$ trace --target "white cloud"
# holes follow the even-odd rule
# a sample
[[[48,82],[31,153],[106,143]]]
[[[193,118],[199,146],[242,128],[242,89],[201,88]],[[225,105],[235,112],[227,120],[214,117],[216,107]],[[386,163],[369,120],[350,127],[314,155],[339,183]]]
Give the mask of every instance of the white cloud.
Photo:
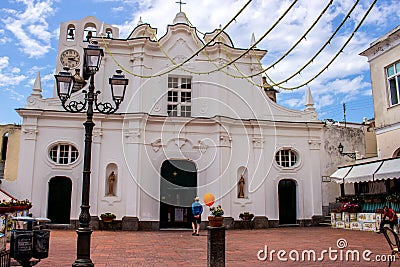
[[[112,8],[112,10],[114,13],[118,13],[123,11],[124,9],[124,7],[120,6],[121,7],[116,7]]]
[[[9,58],[5,56],[6,57],[0,57],[0,70],[4,69],[4,68],[8,67],[9,63]]]
[[[323,95],[319,97],[317,97],[315,98],[315,102],[318,103],[316,106],[317,109],[319,109],[324,106],[328,106],[334,103],[335,103],[335,98],[331,95],[325,94],[327,95]]]
[[[11,73],[16,74],[20,73],[21,71],[21,69],[16,67],[12,67],[11,69]]]
[[[20,11],[9,9],[3,9],[4,13],[8,15],[8,17],[2,19],[6,29],[13,33],[18,41],[18,45],[22,51],[31,57],[40,57],[46,54],[51,48],[50,39],[51,35],[49,31],[49,26],[47,22],[48,17],[53,15],[54,10],[52,7],[52,1],[50,0],[37,1],[23,0],[17,0],[25,5],[25,10]]]
[[[288,106],[293,108],[297,108],[301,106],[304,106],[305,103],[303,99],[297,98],[299,99],[295,99],[291,98],[293,99],[288,99],[281,102]]]
[[[24,75],[19,75],[20,71],[19,69],[14,67],[10,68],[9,63],[9,58],[7,57],[0,57],[0,79],[2,82],[0,89],[8,94],[10,98],[19,101],[23,99],[24,99],[24,95],[17,92],[14,88],[18,86],[24,81],[26,80],[26,76]]]

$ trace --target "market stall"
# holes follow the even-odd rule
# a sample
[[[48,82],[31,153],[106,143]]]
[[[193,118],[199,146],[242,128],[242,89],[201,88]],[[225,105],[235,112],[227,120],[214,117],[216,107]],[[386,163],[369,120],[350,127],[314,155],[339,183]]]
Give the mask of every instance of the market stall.
[[[375,231],[379,228],[381,221],[382,213],[366,213],[362,212],[358,213],[340,212],[331,212],[331,220],[332,228],[336,228],[356,230],[367,231]],[[400,218],[400,213],[396,215]]]
[[[340,209],[330,209],[332,227],[368,231],[375,231],[380,225],[383,207],[387,206],[393,209],[396,213],[400,212],[400,177],[400,158],[390,158],[387,159],[364,162],[346,166],[340,167],[330,176],[332,182],[339,183],[342,189],[341,192],[342,195],[336,198],[336,202],[341,204]],[[346,195],[344,188],[346,183],[347,189],[352,189],[350,195]]]

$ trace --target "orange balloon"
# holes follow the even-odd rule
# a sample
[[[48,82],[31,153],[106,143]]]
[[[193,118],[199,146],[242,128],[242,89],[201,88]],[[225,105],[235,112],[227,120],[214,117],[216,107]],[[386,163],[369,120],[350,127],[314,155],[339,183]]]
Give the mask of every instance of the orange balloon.
[[[210,207],[211,206],[214,204],[215,200],[215,199],[214,195],[210,193],[206,193],[203,198],[205,204]]]

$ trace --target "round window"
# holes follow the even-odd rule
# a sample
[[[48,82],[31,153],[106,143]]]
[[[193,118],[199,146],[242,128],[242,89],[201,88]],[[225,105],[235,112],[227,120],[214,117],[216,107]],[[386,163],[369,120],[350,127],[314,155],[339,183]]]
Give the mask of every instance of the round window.
[[[68,144],[55,144],[57,145],[52,146],[49,151],[49,156],[52,161],[59,164],[69,164],[75,162],[79,155],[79,153],[76,147],[72,145]]]
[[[289,149],[280,149],[276,154],[276,163],[283,167],[290,167],[294,166],[297,162],[297,155],[293,150]]]

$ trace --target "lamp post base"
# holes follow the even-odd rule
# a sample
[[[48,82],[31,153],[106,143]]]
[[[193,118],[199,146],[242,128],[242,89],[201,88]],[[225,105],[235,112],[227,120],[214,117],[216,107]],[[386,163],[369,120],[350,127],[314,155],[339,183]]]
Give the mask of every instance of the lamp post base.
[[[78,235],[77,242],[77,258],[73,264],[72,265],[72,266],[79,267],[93,267],[94,265],[90,258],[90,246],[91,236],[92,230],[89,228],[80,228],[76,231]]]
[[[92,261],[90,259],[86,260],[81,259],[77,259],[72,265],[72,266],[77,267],[93,267],[94,265]]]

